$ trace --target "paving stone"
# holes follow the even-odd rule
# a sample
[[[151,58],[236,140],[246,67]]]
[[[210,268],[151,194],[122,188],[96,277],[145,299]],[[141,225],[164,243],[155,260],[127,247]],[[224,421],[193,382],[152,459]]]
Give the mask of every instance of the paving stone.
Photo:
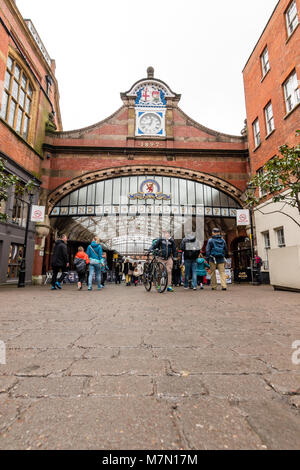
[[[204,386],[202,378],[193,376],[185,375],[183,371],[183,375],[179,377],[174,377],[170,376],[166,377],[160,377],[155,379],[156,388],[156,392],[159,397],[171,398],[176,397],[192,397],[204,395],[208,394],[208,389]]]
[[[270,376],[266,376],[266,380],[270,385],[277,392],[284,395],[300,394],[300,369],[299,372],[291,373],[274,373]]]
[[[11,449],[49,449],[54,450],[67,449],[123,449],[175,449],[180,447],[180,436],[173,423],[174,419],[168,405],[149,397],[141,398],[110,398],[86,397],[74,399],[42,399],[33,403],[24,415],[22,422],[14,422],[4,438],[0,436],[0,448]]]
[[[59,348],[57,347],[65,348],[73,344],[80,337],[80,333],[74,332],[68,334],[65,330],[62,323],[62,329],[60,333],[52,331],[48,331],[46,327],[44,331],[37,330],[27,331],[12,339],[7,342],[7,347],[12,348],[18,348],[22,349],[31,348]]]
[[[17,380],[15,377],[7,376],[0,375],[0,393],[8,392],[17,382]],[[1,368],[0,371],[1,373]]]
[[[125,330],[121,332],[117,330],[117,331],[109,330],[105,333],[90,335],[85,335],[76,341],[76,346],[83,347],[138,347],[141,343],[144,332],[142,331],[132,334]]]
[[[91,379],[88,386],[86,387],[85,392],[90,395],[108,396],[113,397],[120,396],[124,397],[129,396],[149,396],[153,395],[153,380],[151,377],[131,376],[123,376],[109,377],[105,376]]]
[[[183,434],[185,437],[189,448],[203,450],[223,450],[227,449],[238,450],[253,450],[262,449],[264,444],[261,440],[248,424],[237,408],[230,405],[227,401],[204,397],[197,399],[184,399],[177,404],[176,415]]]
[[[230,403],[237,404],[242,401],[253,400],[272,399],[275,395],[272,389],[266,383],[262,375],[227,375],[223,374],[219,375],[207,374],[201,375],[201,380],[208,392],[209,396],[219,399],[227,399]]]
[[[68,377],[48,378],[41,377],[37,378],[24,378],[20,379],[15,387],[11,391],[11,396],[16,397],[34,398],[47,397],[76,397],[83,394],[84,387],[86,380],[78,377]]]
[[[81,376],[100,376],[107,375],[105,376],[116,375],[136,375],[153,376],[165,374],[165,370],[166,370],[164,362],[156,359],[146,360],[148,359],[136,358],[116,357],[114,358],[106,358],[86,359],[77,361],[69,370],[70,375]]]

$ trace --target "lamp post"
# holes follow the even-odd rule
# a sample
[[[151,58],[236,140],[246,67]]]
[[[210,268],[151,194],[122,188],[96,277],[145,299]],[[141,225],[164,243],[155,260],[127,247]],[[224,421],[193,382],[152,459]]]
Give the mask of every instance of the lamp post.
[[[250,221],[250,227],[251,247],[251,282],[253,286],[254,284],[255,286],[256,282],[254,282],[254,240],[253,219],[253,207],[251,206],[249,207]],[[253,193],[256,191],[256,187],[255,187],[250,184],[246,187],[248,191]]]
[[[35,185],[33,186],[35,187],[28,192],[29,198],[29,202],[27,202],[28,206],[27,216],[24,240],[24,245],[20,267],[18,281],[18,288],[23,287],[25,287],[26,269],[26,258],[27,244],[29,225],[30,220],[32,203],[35,192],[35,190],[39,187]]]

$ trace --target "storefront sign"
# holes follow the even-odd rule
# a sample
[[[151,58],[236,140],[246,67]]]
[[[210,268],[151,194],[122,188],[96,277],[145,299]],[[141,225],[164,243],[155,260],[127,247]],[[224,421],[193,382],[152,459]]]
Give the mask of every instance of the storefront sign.
[[[249,210],[245,209],[247,210],[242,209],[244,210],[236,210],[237,226],[245,226],[250,225],[250,217]]]
[[[31,222],[44,222],[45,212],[45,206],[39,206],[33,205],[32,207],[31,218]]]

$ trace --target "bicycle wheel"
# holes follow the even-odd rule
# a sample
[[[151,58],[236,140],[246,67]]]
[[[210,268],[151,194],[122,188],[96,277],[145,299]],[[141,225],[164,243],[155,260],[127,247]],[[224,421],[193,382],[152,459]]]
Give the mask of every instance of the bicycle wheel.
[[[151,290],[152,286],[152,279],[151,268],[150,264],[145,263],[144,266],[143,279],[143,283],[146,290],[147,291],[149,292]]]
[[[153,282],[156,288],[156,289],[159,293],[163,293],[166,289],[168,284],[168,275],[167,270],[164,264],[160,262],[156,262],[153,271]]]

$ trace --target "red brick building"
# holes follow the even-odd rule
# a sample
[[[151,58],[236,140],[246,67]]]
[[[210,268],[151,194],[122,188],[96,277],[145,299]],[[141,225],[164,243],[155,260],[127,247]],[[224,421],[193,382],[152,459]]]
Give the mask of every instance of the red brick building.
[[[33,276],[38,283],[51,266],[51,250],[55,235],[65,232],[69,236],[70,261],[78,244],[88,243],[94,234],[98,234],[110,253],[137,254],[165,229],[171,231],[178,243],[187,231],[196,231],[204,244],[213,227],[218,226],[222,229],[234,258],[234,265],[243,268],[249,266],[249,248],[244,229],[236,227],[236,209],[243,206],[243,194],[249,177],[247,136],[232,136],[209,129],[191,119],[179,107],[180,95],[172,90],[169,85],[154,77],[154,70],[149,66],[146,78],[139,80],[126,92],[121,93],[120,108],[109,117],[87,128],[62,132],[58,100],[58,89],[55,77],[55,64],[49,57],[43,44],[30,20],[23,20],[14,2],[7,0],[1,2],[1,18],[0,33],[1,45],[0,68],[0,97],[2,105],[0,115],[0,150],[8,163],[25,173],[24,182],[33,177],[41,184],[39,203],[46,206],[46,220],[36,230]],[[18,253],[24,238],[24,214],[21,218],[21,227],[12,224],[16,203],[11,202],[6,209],[11,221],[0,225],[2,231],[1,256],[1,283],[5,282],[10,259],[7,253]],[[29,257],[33,257],[33,227],[31,227]],[[18,235],[10,236],[12,226],[18,231]],[[13,271],[17,272],[17,259]]]
[[[0,157],[4,160],[7,172],[18,175],[25,185],[31,179],[39,186],[42,173],[43,161],[43,152],[42,148],[45,138],[46,127],[61,129],[61,124],[58,89],[55,77],[55,62],[51,60],[34,26],[31,21],[23,19],[14,1],[8,0],[2,0],[0,4],[0,120]],[[22,255],[28,207],[28,196],[18,198],[11,187],[8,202],[1,206],[1,210],[7,213],[8,217],[7,223],[0,223],[0,283],[17,281],[19,260]],[[27,281],[31,281],[34,246],[34,224],[30,224],[27,251]],[[37,190],[33,202],[37,203],[39,194]]]
[[[278,154],[278,147],[284,144],[294,146],[300,140],[296,136],[296,131],[300,126],[300,31],[299,18],[300,4],[299,0],[280,0],[246,64],[243,72],[246,104],[251,175],[261,171],[264,163]],[[274,262],[274,271],[276,263],[281,264],[280,258],[289,259],[289,251],[277,250],[284,247],[294,247],[299,245],[300,235],[299,226],[293,221],[300,222],[298,211],[281,203],[271,204],[266,194],[262,202],[255,212],[255,219],[258,253],[264,261],[264,271],[269,272],[270,255],[278,257],[278,261]]]

